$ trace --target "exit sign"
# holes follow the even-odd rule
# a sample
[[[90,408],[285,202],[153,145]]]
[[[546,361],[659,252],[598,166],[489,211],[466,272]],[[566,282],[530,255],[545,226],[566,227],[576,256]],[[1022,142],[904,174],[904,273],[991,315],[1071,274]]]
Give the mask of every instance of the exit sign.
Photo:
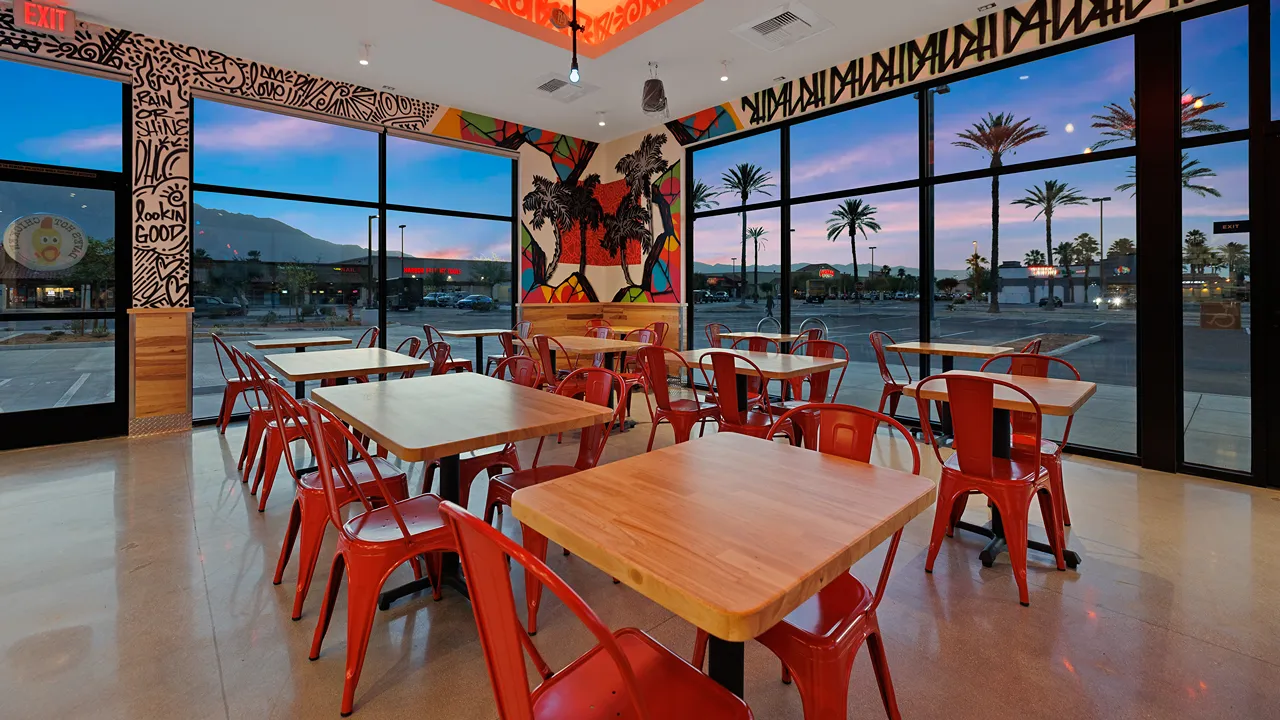
[[[65,37],[74,37],[77,23],[74,11],[54,5],[35,2],[28,0],[14,0],[14,15],[16,28]]]

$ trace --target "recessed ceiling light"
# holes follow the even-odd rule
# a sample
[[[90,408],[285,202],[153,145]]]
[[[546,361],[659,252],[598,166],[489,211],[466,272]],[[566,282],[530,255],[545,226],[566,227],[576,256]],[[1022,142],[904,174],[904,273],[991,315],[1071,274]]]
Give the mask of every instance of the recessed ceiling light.
[[[786,76],[776,76],[773,81],[776,83],[785,81],[787,79]]]
[[[359,55],[359,64],[363,66],[368,66],[370,63],[370,45],[366,43],[367,44],[362,44]]]
[[[996,8],[996,3],[988,3],[978,8],[979,12],[986,12]]]
[[[729,80],[727,68],[727,61],[722,61],[722,74],[720,78],[720,82],[726,82]]]
[[[597,112],[598,124],[601,128],[606,126],[605,112],[601,111]]]

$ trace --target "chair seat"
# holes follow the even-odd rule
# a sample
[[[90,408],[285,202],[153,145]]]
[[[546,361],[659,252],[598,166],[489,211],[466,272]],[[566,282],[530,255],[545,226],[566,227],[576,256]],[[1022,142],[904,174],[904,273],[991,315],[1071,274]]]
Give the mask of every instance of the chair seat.
[[[513,491],[533,486],[579,472],[578,468],[568,465],[546,465],[503,474],[493,478],[490,482],[507,488]]]
[[[718,405],[708,402],[700,402],[696,400],[688,399],[675,399],[670,401],[670,411],[673,412],[687,414],[706,414],[710,415],[718,412]]]
[[[613,634],[634,671],[638,689],[651,718],[701,720],[748,719],[753,716],[745,703],[644,633],[634,628],[624,628]],[[597,646],[538,687],[532,694],[534,717],[538,720],[583,720],[599,718],[635,717],[630,700],[622,691],[624,685],[617,666],[609,655]]]
[[[1061,446],[1057,443],[1047,439],[1041,441],[1040,450],[1041,455],[1048,456],[1057,456],[1061,451]],[[1022,445],[1030,445],[1029,438],[1024,438],[1015,434],[1013,437],[1013,443],[1015,446]]]
[[[992,459],[992,478],[996,481],[1010,482],[1031,483],[1043,478],[1047,478],[1047,470],[1039,464],[1039,456],[1028,458],[1024,456],[1008,459],[996,457]],[[942,471],[963,474],[959,461],[959,452],[946,459]]]
[[[344,529],[358,542],[384,543],[402,540],[404,536],[389,506],[383,506],[367,512],[347,522]],[[400,512],[411,535],[418,535],[429,532],[445,529],[445,522],[439,511],[439,506],[443,499],[433,494],[423,494],[411,498],[395,505],[396,509]]]
[[[793,611],[781,622],[766,632],[786,634],[811,643],[822,638],[837,638],[860,620],[870,607],[874,599],[873,592],[862,582],[847,572],[841,575]]]
[[[738,425],[748,427],[768,427],[773,425],[775,419],[771,413],[757,410],[749,410],[746,414],[746,422],[739,424],[726,420],[726,424]]]
[[[356,483],[363,485],[370,485],[376,488],[376,481],[367,463],[361,460],[347,464]],[[384,459],[375,456],[373,460],[378,472],[385,481],[390,482],[396,479],[406,477],[404,472]],[[317,472],[309,472],[299,476],[299,484],[307,489],[322,492],[323,488]],[[334,485],[340,486],[340,481]]]

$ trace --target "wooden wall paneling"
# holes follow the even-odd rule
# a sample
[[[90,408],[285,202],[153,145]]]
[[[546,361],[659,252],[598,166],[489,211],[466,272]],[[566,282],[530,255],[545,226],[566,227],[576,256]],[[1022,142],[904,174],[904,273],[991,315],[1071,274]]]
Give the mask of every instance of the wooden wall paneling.
[[[190,308],[134,308],[129,310],[131,346],[130,391],[130,435],[187,429],[191,428],[191,347],[191,324],[192,312]]]

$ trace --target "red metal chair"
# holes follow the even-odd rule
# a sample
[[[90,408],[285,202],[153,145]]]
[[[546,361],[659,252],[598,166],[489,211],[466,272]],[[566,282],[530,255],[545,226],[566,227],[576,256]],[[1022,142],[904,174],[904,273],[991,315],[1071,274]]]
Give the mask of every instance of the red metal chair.
[[[1042,440],[1040,444],[1041,463],[1049,472],[1053,497],[1058,504],[1064,526],[1071,525],[1063,478],[1062,449],[1067,444],[1074,416],[1068,416],[1062,437],[1059,441]],[[1007,359],[1010,363],[1008,373],[1012,375],[1048,378],[1050,364],[1062,365],[1077,382],[1081,377],[1076,368],[1068,362],[1057,357],[1022,352],[999,355],[988,360],[980,367],[983,373],[994,363]],[[1012,412],[1010,416],[1013,431],[1012,442],[1027,445],[1033,441],[1030,433],[1033,419],[1026,413]]]
[[[641,390],[652,418],[653,408],[648,396],[649,384],[647,377],[641,370],[637,353],[632,353],[627,356],[625,364],[620,373],[625,383],[625,391],[624,395],[626,412],[624,416],[624,420],[630,413],[631,400],[633,391],[637,389]],[[623,339],[628,341],[644,343],[651,346],[661,346],[658,332],[651,327],[647,327],[634,330],[626,334]]]
[[[325,492],[317,472],[299,473],[290,447],[287,443],[283,448],[286,467],[294,480],[296,492],[272,584],[279,585],[295,544],[298,544],[299,564],[292,615],[293,620],[301,619],[303,605],[319,559],[324,538],[330,519]],[[407,474],[383,459],[374,456],[371,465],[361,460],[347,463],[348,471],[355,482],[361,486],[366,495],[385,504],[388,500],[380,495],[385,486],[393,501],[403,501],[409,497]],[[281,427],[293,424],[303,428],[303,436],[314,457],[316,444],[320,442],[306,418],[305,409],[283,387],[275,386],[271,388],[276,421]],[[357,496],[343,487],[335,487],[337,504],[342,507],[357,501]],[[325,432],[333,432],[327,422]],[[342,457],[349,457],[345,448]]]
[[[597,328],[612,328],[611,324],[606,320],[602,318],[591,319],[586,322],[586,328],[589,330]]]
[[[377,342],[380,336],[380,330],[376,327],[372,327],[367,329],[356,342],[353,347],[359,349],[367,349],[377,347]],[[333,378],[325,378],[321,380],[321,387],[331,387],[337,385],[337,380]],[[352,379],[359,383],[368,383],[368,376],[353,376]]]
[[[654,344],[661,345],[665,345],[665,340],[670,327],[668,322],[656,321],[645,327],[651,330],[656,334],[656,339],[654,340]]]
[[[761,336],[753,336],[745,338],[739,338],[732,343],[730,349],[743,350],[751,352],[770,352],[775,353],[780,352],[780,345],[778,341]],[[759,385],[753,377],[749,385],[748,392],[753,402],[757,402],[760,395],[768,390],[768,382]],[[709,394],[705,399],[709,402],[715,402],[715,398]]]
[[[889,416],[896,415],[898,405],[901,399],[904,388],[912,382],[912,377],[902,353],[897,354],[906,377],[905,381],[900,381],[895,378],[886,360],[885,346],[894,344],[893,338],[883,331],[874,331],[869,334],[870,343],[875,354],[883,383],[882,395],[877,410],[883,412],[887,400],[889,404]],[[921,415],[922,422],[930,416]]]
[[[432,376],[443,375],[451,371],[468,372],[472,371],[472,364],[470,360],[452,360],[451,355],[451,346],[445,342],[436,342],[427,346],[424,353],[430,357]]]
[[[290,417],[285,417],[283,424],[279,422],[280,415],[275,406],[277,391],[270,386],[277,385],[268,379],[268,375],[253,356],[243,355],[242,360],[257,388],[257,392],[264,402],[259,405],[256,422],[253,411],[250,418],[251,432],[257,430],[260,440],[256,441],[261,447],[261,455],[258,459],[257,472],[249,494],[257,496],[260,488],[258,511],[263,512],[279,469],[280,461],[286,451],[287,445],[305,437],[305,428]],[[241,482],[246,482],[250,468],[254,465],[254,453],[259,449],[255,446],[251,451]]]
[[[611,339],[613,331],[608,325],[599,325],[594,327],[589,326],[585,332],[584,337],[606,340]],[[599,367],[603,367],[605,357],[604,353],[596,353],[593,357],[592,365]]]
[[[534,345],[541,368],[544,385],[548,389],[554,389],[558,383],[578,368],[576,357],[569,353],[559,341],[552,337],[545,335],[534,335],[533,340]],[[560,369],[561,361],[567,365],[568,369]],[[557,352],[553,362],[552,351]]]
[[[1042,338],[1036,338],[1027,343],[1019,352],[1019,354],[1038,354],[1041,352],[1042,342],[1043,342]]]
[[[490,480],[485,507],[485,522],[491,524],[495,510],[502,506],[510,506],[512,495],[518,490],[595,467],[601,458],[613,426],[622,421],[623,403],[618,403],[611,420],[582,429],[578,455],[573,465],[537,465],[544,438],[540,440],[533,467],[497,476]],[[602,368],[588,367],[577,369],[561,382],[555,393],[568,397],[583,393],[585,402],[607,407],[613,393],[621,393],[624,380],[616,373]],[[541,594],[540,584],[526,577],[526,595],[529,634],[536,634],[536,623]],[[547,539],[522,524],[524,546],[539,559],[545,561],[547,548]]]
[[[488,355],[486,359],[485,372],[486,375],[492,375],[491,369],[503,361],[518,354],[516,343],[517,336],[514,331],[502,332],[497,336],[502,349],[500,354]]]
[[[517,449],[514,442],[497,449],[484,449],[460,454],[460,475],[459,496],[465,505],[470,496],[471,486],[478,475],[485,472],[490,480],[504,468],[514,471],[521,470]],[[500,363],[493,377],[531,388],[539,387],[541,379],[536,362],[530,356],[513,356]],[[426,468],[424,476],[424,492],[430,491],[433,476],[440,464],[439,460],[433,460]]]
[[[945,536],[950,529],[955,503],[966,501],[970,493],[977,492],[986,495],[1000,515],[1021,604],[1030,605],[1026,577],[1026,563],[1030,501],[1039,499],[1046,530],[1059,570],[1065,570],[1063,527],[1057,504],[1053,499],[1049,473],[1040,463],[1041,425],[1042,414],[1039,405],[1031,395],[1012,383],[977,375],[941,375],[923,379],[918,386],[917,403],[924,418],[928,405],[922,396],[929,385],[945,383],[953,417],[955,452],[947,459],[943,458],[930,424],[921,423],[942,468],[932,534],[926,561],[926,572],[932,572],[935,559]],[[1011,445],[1009,458],[996,457],[993,451],[994,394],[998,388],[1011,391],[1027,400],[1033,408],[1026,441]]]
[[[226,384],[216,426],[220,434],[224,434],[232,416],[237,399],[251,388],[252,381],[242,370],[235,358],[230,347],[218,336],[210,334],[215,348],[215,355],[222,375]],[[227,365],[231,366],[232,374],[228,373]],[[224,355],[226,360],[224,364]]]
[[[723,348],[723,342],[722,333],[731,332],[730,326],[720,323],[709,323],[705,328],[705,333],[710,348]]]
[[[833,372],[829,370],[786,381],[791,390],[790,394],[793,399],[783,401],[772,406],[772,412],[776,415],[781,415],[793,409],[814,403],[834,402],[838,395],[848,365],[839,369],[834,387],[831,386],[831,376]],[[822,358],[834,358],[848,360],[849,354],[847,348],[841,344],[833,341],[817,339],[804,341],[792,346],[791,354]],[[805,426],[811,416],[800,415],[795,418],[794,423],[807,440],[811,428]],[[808,384],[808,395],[804,393],[805,382]]]
[[[250,473],[254,466],[268,424],[273,422],[273,412],[270,404],[269,391],[254,376],[249,369],[250,356],[231,345],[227,345],[234,363],[249,382],[242,394],[249,410],[248,425],[237,467],[242,473],[242,483],[247,483]]]
[[[665,421],[672,426],[677,444],[690,440],[692,426],[700,424],[700,438],[705,431],[705,423],[709,420],[718,422],[719,414],[717,405],[692,399],[672,399],[667,382],[669,364],[677,363],[683,367],[682,373],[692,373],[693,369],[679,353],[669,348],[656,345],[640,349],[638,359],[642,371],[654,396],[654,406],[651,411],[652,417],[651,435],[646,451],[652,450],[658,426]]]
[[[345,716],[352,712],[355,689],[359,680],[377,607],[379,592],[393,571],[407,562],[413,562],[418,576],[417,556],[456,550],[456,544],[440,513],[441,497],[425,494],[377,507],[344,460],[347,447],[354,448],[359,455],[358,461],[366,464],[381,497],[390,499],[396,495],[377,473],[374,460],[336,416],[312,403],[304,402],[310,424],[317,428],[328,422],[334,432],[318,434],[326,441],[316,443],[316,458],[320,482],[326,497],[330,520],[339,530],[337,546],[309,656],[312,661],[317,659],[331,619],[345,572],[350,574],[347,586],[347,659],[341,713]],[[343,516],[343,508],[351,496],[364,506],[365,512],[348,521]]]
[[[418,357],[422,343],[421,339],[415,336],[411,336],[400,343],[396,348],[395,352],[413,357]],[[414,377],[416,371],[412,370],[408,370],[400,372],[400,379],[406,379]]]
[[[440,510],[453,534],[469,584],[472,603],[500,720],[557,720],[622,717],[639,719],[752,720],[751,709],[739,698],[698,671],[641,630],[629,627],[612,633],[579,596],[532,553],[452,503],[443,502]],[[522,566],[526,577],[548,587],[590,631],[598,644],[558,672],[553,672],[519,624],[507,558]],[[543,681],[531,693],[523,654],[527,653]]]
[[[794,678],[801,697],[805,720],[846,717],[851,671],[859,648],[866,642],[884,706],[890,719],[900,718],[876,612],[883,597],[903,531],[901,527],[891,538],[875,592],[849,572],[843,573],[756,640],[771,650],[782,662],[784,683]],[[814,429],[812,450],[868,464],[880,424],[887,423],[905,439],[912,456],[912,474],[920,474],[920,454],[906,427],[885,414],[849,405],[817,403],[789,411],[778,420],[806,424]],[[699,629],[696,641],[693,664],[702,667],[709,635]]]
[[[444,338],[435,326],[428,324],[422,324],[427,346],[438,342],[443,342]]]
[[[513,328],[513,330],[519,338],[527,340],[529,339],[532,328],[532,321],[520,321]]]
[[[753,387],[764,387],[765,377],[757,364],[732,352],[711,350],[699,356],[699,365],[709,356],[712,364],[713,376],[708,376],[705,368],[701,368],[704,379],[711,391],[710,397],[714,397],[720,415],[719,428],[721,432],[734,432],[766,439],[781,435],[793,436],[790,423],[775,423],[768,395],[763,393],[755,397],[751,397]],[[738,374],[747,376],[748,400],[746,408],[741,406],[736,387]],[[729,384],[720,384],[727,379]],[[758,412],[754,407],[762,407]]]
[[[813,327],[801,331],[798,338],[792,343],[792,353],[794,353],[795,347],[798,345],[820,340],[823,340],[823,330],[819,327]]]

